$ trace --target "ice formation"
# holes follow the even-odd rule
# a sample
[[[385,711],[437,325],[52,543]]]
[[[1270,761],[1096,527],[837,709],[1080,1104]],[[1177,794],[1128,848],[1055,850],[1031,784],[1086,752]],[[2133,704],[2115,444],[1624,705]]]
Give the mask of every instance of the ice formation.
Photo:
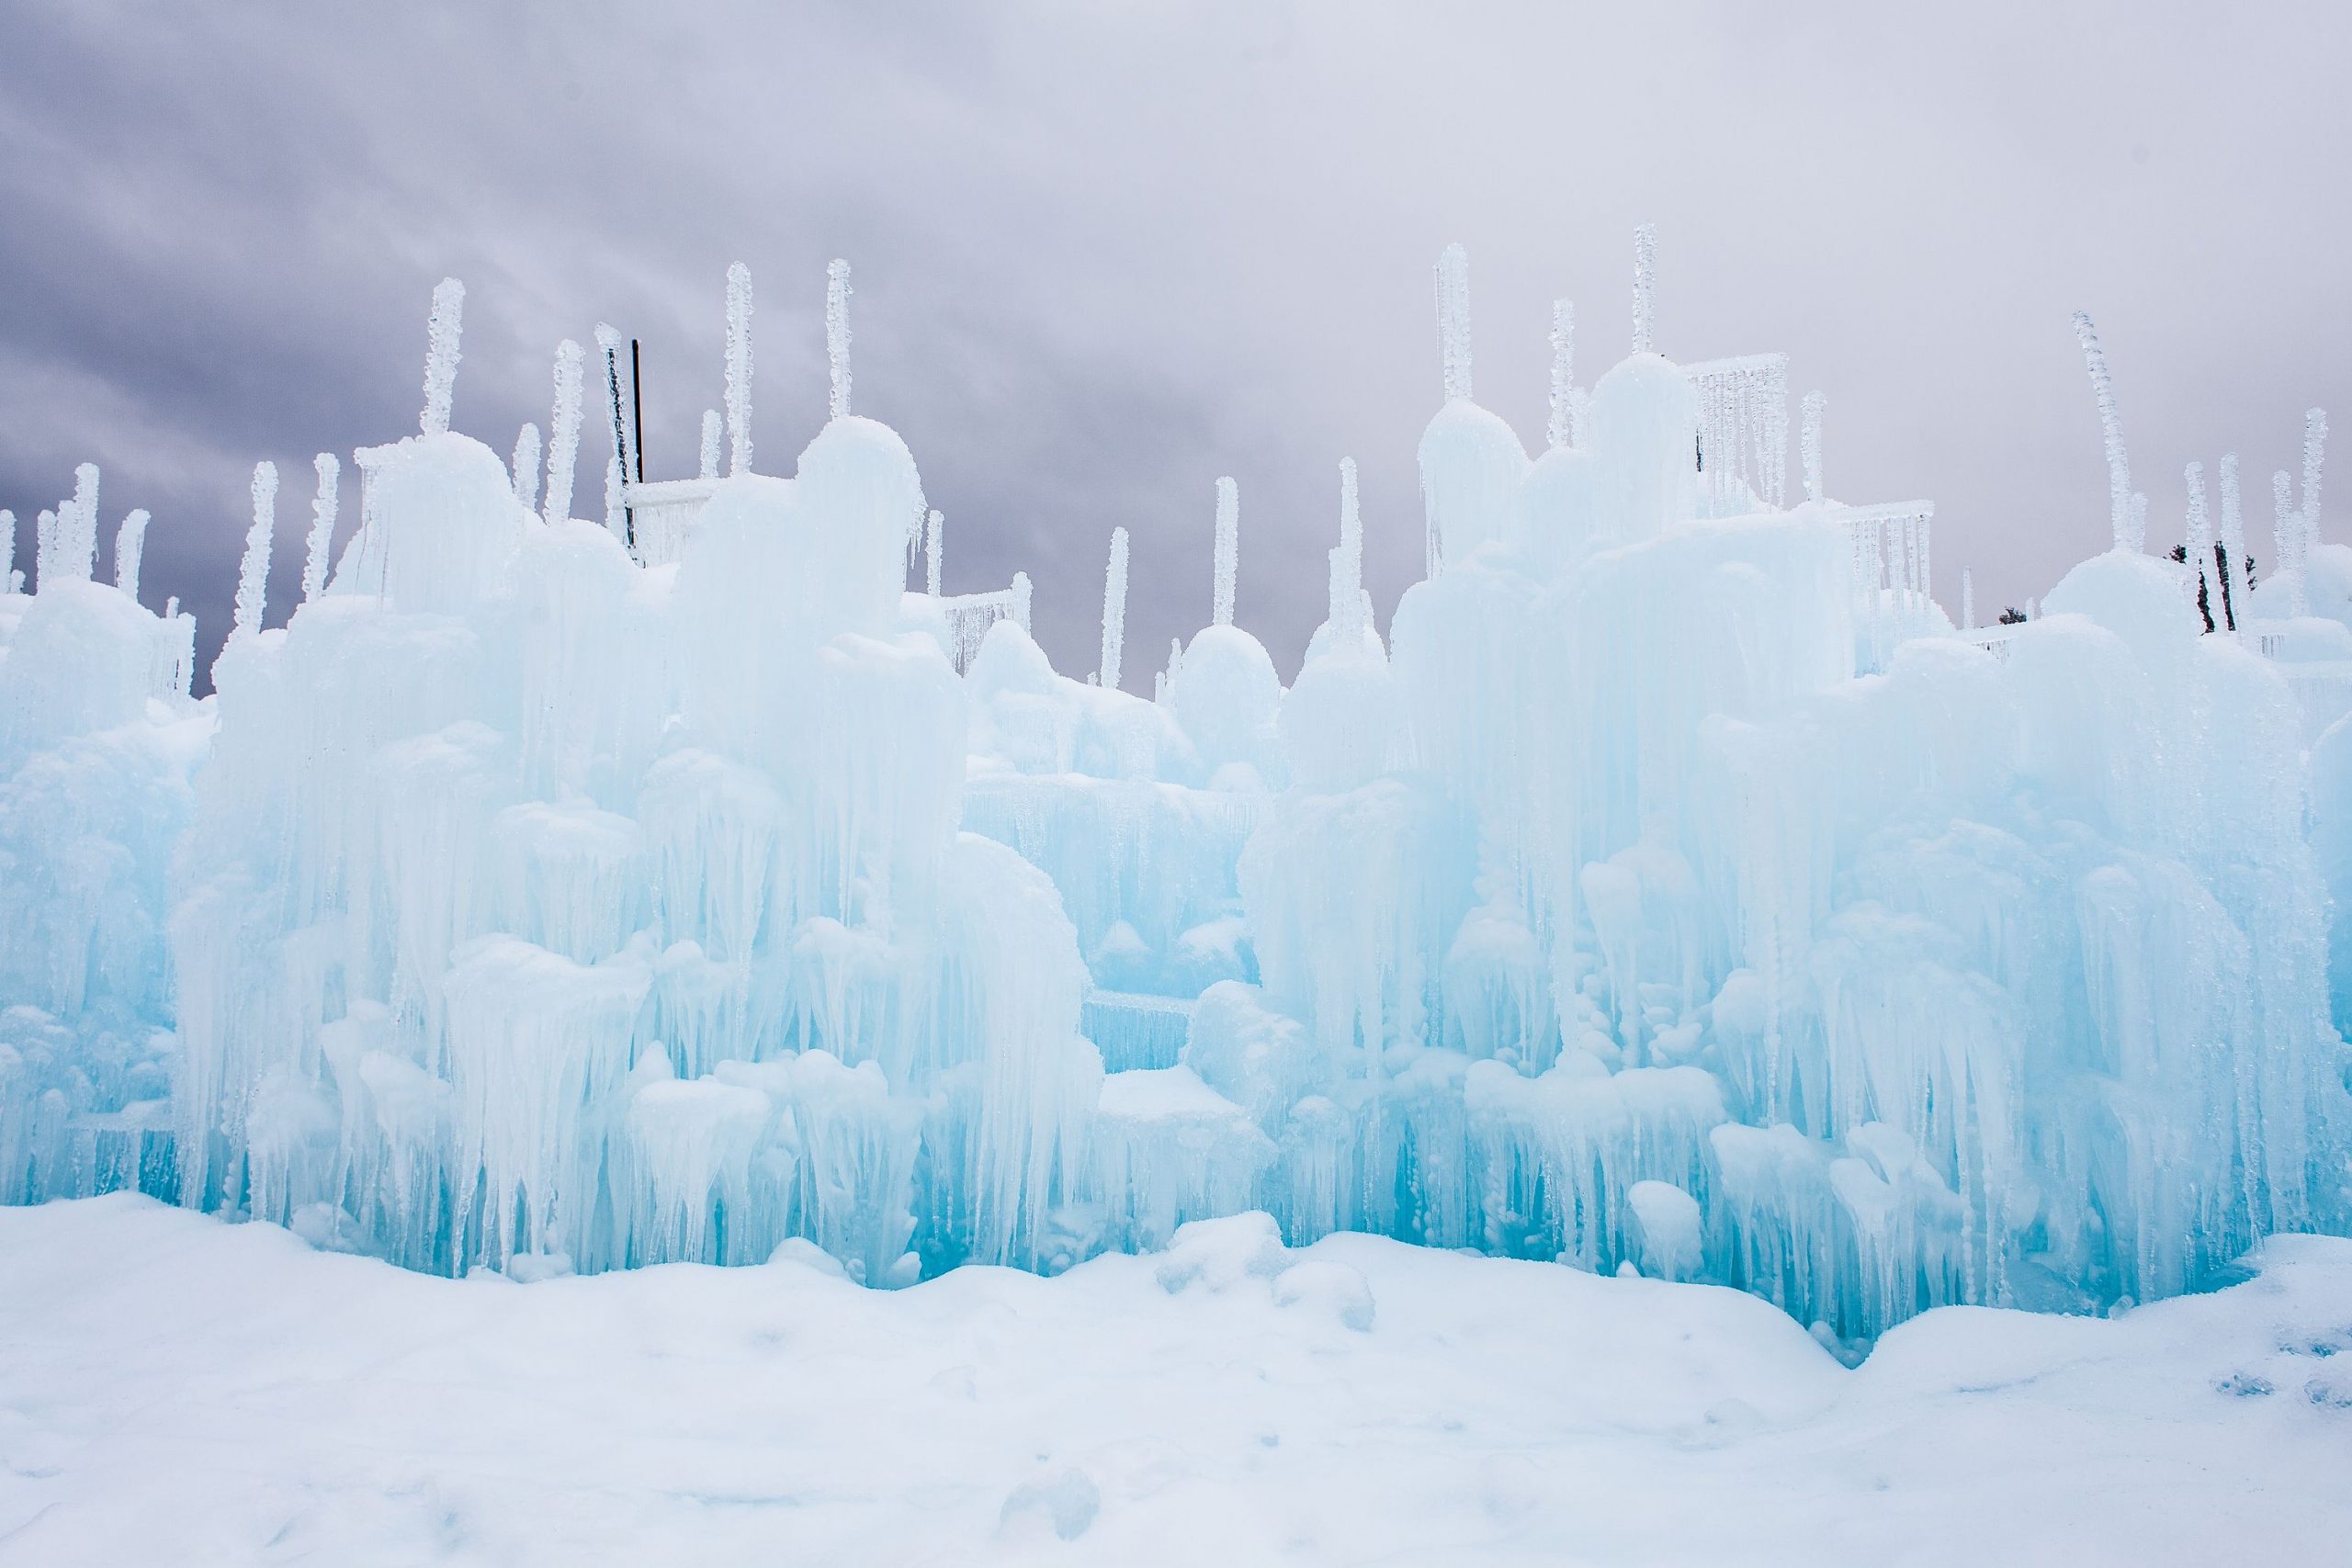
[[[840,397],[786,478],[751,471],[749,273],[729,272],[725,478],[707,425],[700,479],[617,483],[638,536],[570,519],[582,356],[560,349],[544,511],[490,446],[434,424],[456,368],[455,305],[437,295],[424,433],[357,453],[358,517],[322,591],[266,623],[276,470],[260,467],[235,624],[206,699],[188,695],[194,625],[77,570],[96,476],[41,524],[37,592],[0,605],[0,1198],[139,1187],[435,1271],[605,1269],[684,1258],[736,1263],[812,1245],[876,1287],[979,1259],[1051,1271],[1102,1249],[1157,1247],[1188,1220],[1263,1208],[1295,1245],[1338,1229],[1742,1287],[1850,1337],[1952,1301],[2084,1309],[2190,1290],[2266,1231],[2346,1227],[2352,935],[2352,549],[2319,542],[2317,435],[2280,557],[2246,582],[2234,458],[2223,458],[2211,636],[2197,609],[2204,544],[2179,564],[2136,549],[2105,366],[2083,325],[2116,476],[2112,549],[2072,570],[2022,623],[1954,626],[1930,594],[1931,505],[1827,500],[1809,399],[1803,501],[1785,508],[1786,357],[1676,365],[1645,349],[1577,392],[1563,340],[1550,412],[1584,410],[1537,457],[1471,393],[1466,262],[1452,249],[1438,268],[1443,398],[1418,449],[1431,573],[1375,620],[1352,463],[1343,464],[1327,614],[1291,683],[1233,615],[1238,492],[1220,480],[1211,623],[1171,649],[1152,700],[1122,690],[1125,531],[1113,536],[1099,683],[1059,675],[1028,633],[1029,583],[943,597],[940,526],[906,445]],[[1643,236],[1636,331],[1648,333],[1649,238]]]

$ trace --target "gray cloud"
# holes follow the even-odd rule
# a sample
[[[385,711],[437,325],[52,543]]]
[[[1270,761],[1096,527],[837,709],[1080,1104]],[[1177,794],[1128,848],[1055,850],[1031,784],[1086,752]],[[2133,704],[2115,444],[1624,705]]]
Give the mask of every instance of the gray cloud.
[[[2086,307],[2100,321],[2156,539],[2177,532],[2182,461],[2239,449],[2251,474],[2292,464],[2305,405],[2347,405],[2339,160],[2352,117],[2333,79],[2352,31],[2339,7],[1978,6],[1939,19],[1868,5],[1768,16],[1757,7],[1136,6],[656,7],[191,7],[14,6],[0,37],[0,502],[28,519],[99,461],[107,517],[150,506],[149,597],[181,593],[213,643],[223,631],[254,459],[288,472],[274,598],[287,601],[310,454],[394,438],[413,424],[427,295],[445,272],[470,289],[456,423],[503,452],[523,419],[545,422],[551,345],[605,319],[645,340],[650,472],[688,471],[700,410],[718,401],[723,267],[743,258],[757,276],[761,466],[781,471],[822,416],[822,265],[837,254],[855,262],[859,405],[904,432],[948,521],[951,589],[1035,578],[1041,637],[1065,671],[1091,669],[1103,547],[1116,524],[1135,536],[1130,685],[1207,615],[1212,479],[1234,472],[1244,494],[1241,615],[1290,669],[1320,609],[1340,455],[1363,464],[1369,576],[1384,612],[1420,569],[1413,446],[1438,392],[1429,265],[1449,239],[1471,249],[1480,397],[1540,442],[1550,298],[1578,300],[1587,378],[1624,349],[1630,226],[1660,224],[1659,345],[1680,358],[1784,347],[1801,385],[1828,392],[1830,487],[1848,500],[1934,497],[1941,594],[1973,563],[1982,605],[2023,600],[2105,536],[2105,473],[2066,313]]]

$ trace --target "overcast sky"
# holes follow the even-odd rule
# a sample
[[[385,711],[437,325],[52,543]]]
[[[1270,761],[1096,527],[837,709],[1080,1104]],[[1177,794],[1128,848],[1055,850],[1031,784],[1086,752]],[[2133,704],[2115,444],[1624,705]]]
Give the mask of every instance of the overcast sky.
[[[1414,446],[1441,390],[1430,265],[1449,240],[1470,250],[1477,391],[1534,448],[1543,441],[1550,299],[1576,299],[1586,381],[1628,347],[1631,228],[1658,224],[1657,347],[1681,360],[1784,349],[1796,389],[1826,392],[1828,489],[1847,502],[1932,498],[1939,596],[1973,563],[1981,609],[2039,593],[2108,532],[2100,436],[2067,315],[2089,310],[2104,338],[2154,544],[2179,537],[2184,460],[2242,453],[2256,556],[2269,558],[2268,471],[2298,465],[2303,408],[2352,410],[2346,202],[2352,6],[1969,5],[1937,21],[1912,6],[1326,5],[205,6],[14,0],[0,10],[0,488],[29,566],[33,513],[70,491],[76,461],[102,465],[103,538],[130,505],[152,509],[144,596],[181,595],[209,648],[224,632],[255,459],[285,472],[272,624],[296,594],[311,458],[414,431],[430,289],[447,273],[469,285],[455,425],[506,453],[525,419],[547,424],[552,346],[607,321],[644,341],[649,478],[693,472],[700,412],[720,401],[723,271],[739,258],[754,273],[758,466],[783,473],[823,417],[823,265],[853,261],[857,406],[904,434],[947,525],[950,592],[1034,577],[1039,637],[1066,673],[1093,669],[1104,551],[1114,525],[1133,535],[1130,688],[1209,615],[1214,479],[1236,475],[1243,499],[1239,615],[1290,674],[1322,607],[1340,456],[1363,464],[1368,573],[1384,620],[1421,564]],[[599,508],[599,450],[585,442],[577,510]]]

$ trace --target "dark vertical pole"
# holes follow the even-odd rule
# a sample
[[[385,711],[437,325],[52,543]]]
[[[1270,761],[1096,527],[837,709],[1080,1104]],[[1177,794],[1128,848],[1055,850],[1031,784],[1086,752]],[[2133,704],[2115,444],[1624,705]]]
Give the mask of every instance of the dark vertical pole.
[[[639,346],[639,340],[631,338],[631,387],[635,446],[634,459],[636,482],[644,483],[642,435],[642,409]]]

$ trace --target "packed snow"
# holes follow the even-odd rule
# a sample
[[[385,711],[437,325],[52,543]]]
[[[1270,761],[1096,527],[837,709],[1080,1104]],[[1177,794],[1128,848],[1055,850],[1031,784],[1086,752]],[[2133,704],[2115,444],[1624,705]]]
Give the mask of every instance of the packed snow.
[[[2352,1229],[2346,1044],[2352,973],[2352,549],[2318,541],[2324,417],[2306,425],[2301,484],[2280,469],[2274,568],[2251,580],[2233,457],[2222,459],[2220,538],[2155,556],[2096,331],[2077,320],[2113,473],[2112,549],[2075,567],[2023,622],[1958,626],[1932,598],[1930,502],[1838,502],[1824,491],[1822,400],[1804,401],[1802,500],[1786,503],[1790,357],[1760,353],[1678,366],[1654,352],[1653,234],[1637,242],[1635,354],[1577,385],[1572,305],[1555,309],[1547,445],[1532,459],[1509,421],[1473,400],[1468,259],[1454,247],[1438,265],[1442,400],[1419,444],[1428,571],[1381,624],[1362,576],[1365,521],[1344,462],[1325,620],[1291,682],[1235,615],[1239,486],[1218,479],[1204,626],[1150,672],[1125,653],[1126,535],[1114,534],[1092,678],[1057,672],[1029,633],[1030,585],[943,595],[943,525],[904,441],[851,406],[849,272],[828,274],[829,418],[782,478],[752,470],[752,280],[729,269],[723,396],[692,479],[637,476],[623,339],[601,327],[603,411],[584,417],[582,348],[558,346],[544,487],[536,427],[495,447],[463,433],[459,287],[435,290],[420,434],[352,453],[360,502],[335,549],[334,454],[320,457],[301,604],[265,604],[277,470],[259,465],[234,627],[196,700],[191,618],[142,604],[128,525],[113,587],[96,581],[97,470],[41,520],[36,592],[0,598],[0,1187],[14,1202],[133,1189],[435,1274],[540,1280],[675,1261],[753,1265],[793,1248],[878,1292],[983,1263],[1057,1274],[1104,1253],[1163,1247],[1189,1223],[1262,1211],[1294,1248],[1344,1231],[1544,1261],[1537,1295],[1625,1270],[1753,1292],[1849,1357],[1919,1312],[1952,1303],[2089,1314],[2199,1289],[2271,1234]],[[1311,1255],[1420,1279],[1450,1270],[1353,1239]],[[603,522],[571,517],[582,431],[607,476]],[[1059,1300],[988,1274],[912,1300]],[[651,1299],[651,1285],[565,1286],[557,1302]],[[1295,1291],[1353,1315],[1355,1296],[1326,1270]],[[401,1283],[417,1301],[488,1302],[481,1288]],[[259,1240],[202,1243],[224,1258],[279,1258]],[[1083,1512],[1048,1476],[1041,1509]],[[121,1204],[106,1224],[165,1225]]]

